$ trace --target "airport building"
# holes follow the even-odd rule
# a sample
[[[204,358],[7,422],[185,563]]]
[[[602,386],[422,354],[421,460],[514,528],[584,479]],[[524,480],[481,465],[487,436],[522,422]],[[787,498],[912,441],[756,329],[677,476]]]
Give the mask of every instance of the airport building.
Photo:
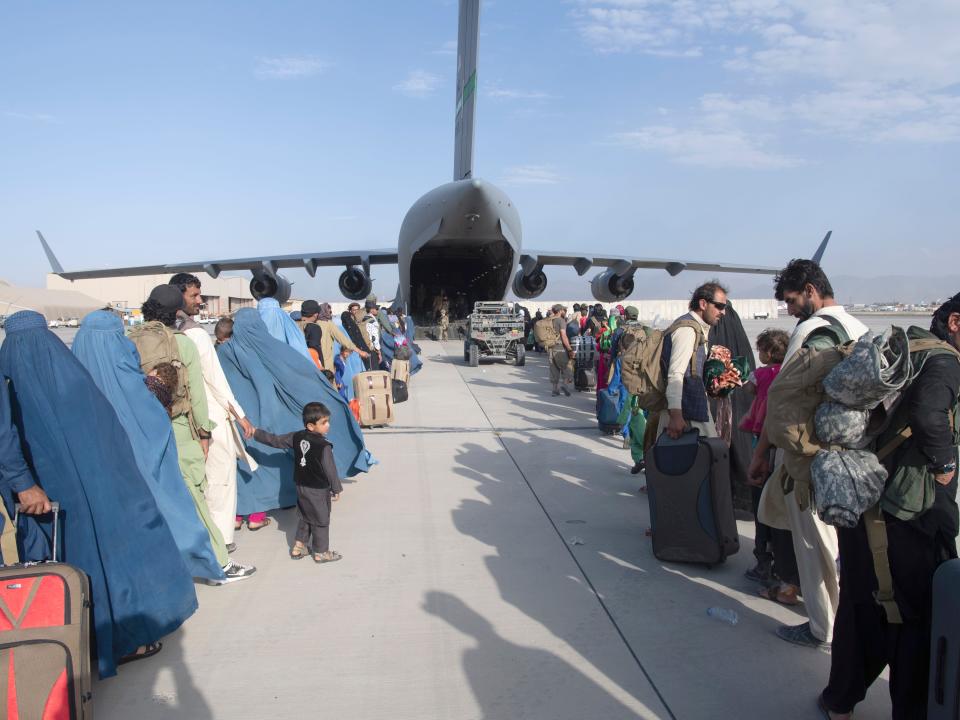
[[[86,279],[70,281],[53,274],[47,274],[46,287],[51,290],[75,290],[103,301],[107,305],[124,310],[137,311],[154,287],[169,281],[171,274]],[[228,277],[222,275],[215,279],[204,273],[196,273],[201,282],[201,292],[205,304],[204,315],[219,316],[235,312],[242,308],[255,306],[255,301],[249,290],[249,279],[244,277]]]

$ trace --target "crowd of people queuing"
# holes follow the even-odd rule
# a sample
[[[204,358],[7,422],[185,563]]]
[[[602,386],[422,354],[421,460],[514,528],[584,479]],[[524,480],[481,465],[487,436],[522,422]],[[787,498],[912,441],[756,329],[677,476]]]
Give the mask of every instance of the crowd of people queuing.
[[[94,654],[101,679],[115,675],[119,664],[152,656],[161,650],[161,638],[177,628],[197,610],[196,580],[218,587],[250,578],[257,569],[231,557],[243,555],[235,534],[244,526],[254,532],[272,523],[268,511],[296,506],[300,523],[289,557],[329,564],[343,558],[329,543],[331,503],[339,498],[343,479],[365,472],[376,462],[365,446],[362,431],[350,406],[353,374],[389,366],[398,347],[407,347],[413,373],[419,368],[413,326],[397,308],[380,308],[374,296],[353,305],[335,323],[329,304],[306,300],[295,320],[271,297],[218,321],[212,335],[195,321],[202,304],[200,279],[181,273],[153,289],[141,308],[143,322],[126,330],[119,315],[107,308],[85,316],[70,349],[48,327],[43,315],[25,310],[7,317],[0,357],[0,489],[7,517],[13,518],[18,504],[17,558],[4,558],[5,563],[42,561],[52,557],[56,538],[58,559],[78,567],[90,577]]]
[[[118,664],[156,654],[162,637],[179,627],[197,608],[194,580],[218,586],[250,578],[257,568],[231,558],[240,528],[256,531],[270,524],[267,511],[296,506],[299,520],[290,558],[326,563],[342,559],[329,540],[331,508],[342,490],[342,479],[367,471],[374,462],[350,406],[354,374],[389,366],[402,350],[414,373],[420,366],[413,325],[399,307],[379,308],[375,296],[349,306],[336,322],[330,304],[307,299],[298,313],[287,313],[270,297],[217,322],[213,337],[194,320],[202,304],[200,279],[180,273],[152,291],[142,307],[143,323],[126,331],[118,315],[105,309],[86,316],[69,350],[38,313],[23,311],[8,317],[0,357],[0,491],[8,516],[18,502],[23,519],[17,527],[21,561],[37,561],[51,556],[53,499],[61,505],[60,557],[90,576],[96,657],[101,678],[114,675]],[[938,341],[945,351],[927,353],[898,405],[897,422],[905,428],[882,461],[889,476],[926,487],[925,500],[912,512],[884,512],[893,598],[881,605],[873,549],[862,517],[853,527],[836,527],[817,514],[809,483],[792,476],[782,449],[775,446],[769,399],[778,376],[806,353],[834,348],[864,336],[868,328],[836,302],[829,280],[815,261],[794,260],[775,278],[775,295],[798,321],[792,333],[770,328],[756,338],[756,356],[722,285],[711,281],[693,291],[687,312],[662,332],[663,404],[647,408],[624,384],[623,361],[635,333],[649,333],[635,306],[575,305],[571,316],[561,304],[528,319],[529,341],[547,355],[552,396],[593,388],[612,405],[606,422],[632,452],[631,473],[640,474],[659,433],[675,438],[694,428],[704,437],[722,437],[731,448],[732,476],[748,484],[755,517],[754,565],[746,573],[763,597],[789,606],[803,602],[807,623],[778,627],[777,636],[796,645],[832,653],[831,673],[818,701],[825,718],[847,718],[885,666],[889,666],[893,717],[921,717],[926,702],[933,571],[947,558],[955,557],[958,526],[956,466],[960,407],[960,293],[936,310],[929,328],[910,328],[911,337]]]
[[[831,653],[831,672],[816,702],[824,718],[848,718],[885,667],[889,667],[893,718],[926,717],[934,570],[944,561],[957,556],[957,449],[960,442],[960,293],[936,310],[929,328],[910,327],[907,336],[928,343],[922,357],[910,347],[915,374],[905,386],[885,431],[875,438],[876,455],[890,480],[878,506],[878,521],[886,527],[888,571],[876,564],[876,547],[868,536],[866,513],[849,527],[834,526],[818,515],[809,480],[788,463],[790,449],[774,447],[770,391],[782,369],[862,338],[869,329],[836,302],[831,284],[817,262],[795,259],[775,277],[775,296],[798,321],[791,334],[771,327],[756,338],[759,366],[724,287],[713,281],[695,289],[687,312],[664,331],[660,369],[665,380],[664,404],[653,408],[640,407],[621,382],[621,356],[624,333],[652,331],[638,321],[637,308],[618,306],[607,315],[602,306],[574,305],[572,317],[561,304],[531,319],[538,350],[548,352],[551,395],[565,394],[594,346],[600,423],[606,387],[613,385],[621,412],[614,427],[625,436],[634,456],[633,473],[643,470],[645,456],[662,432],[674,438],[694,428],[704,437],[722,437],[731,447],[732,476],[749,485],[755,517],[754,565],[746,573],[763,597],[789,606],[801,602],[809,620],[797,626],[780,625],[775,634],[789,643]],[[736,365],[733,355],[743,360],[723,393],[710,391],[724,384],[711,379],[710,363],[719,359],[727,370]],[[886,590],[880,575],[889,575],[891,588]]]

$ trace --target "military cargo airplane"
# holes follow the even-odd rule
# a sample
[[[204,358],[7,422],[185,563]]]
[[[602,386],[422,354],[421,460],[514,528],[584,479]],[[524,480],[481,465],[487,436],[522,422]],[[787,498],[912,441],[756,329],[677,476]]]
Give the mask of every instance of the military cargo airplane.
[[[502,300],[509,290],[522,299],[538,298],[547,288],[546,266],[572,266],[581,277],[592,268],[601,268],[589,283],[593,297],[601,303],[618,302],[633,294],[635,273],[640,268],[664,269],[672,276],[686,270],[766,274],[775,274],[779,268],[670,259],[523,250],[520,215],[509,197],[493,184],[474,176],[473,162],[480,0],[460,0],[456,92],[454,181],[436,187],[415,202],[402,221],[396,249],[387,249],[279,255],[85,271],[65,271],[38,230],[39,237],[55,274],[70,280],[92,278],[202,271],[216,278],[222,271],[251,271],[250,291],[255,298],[273,297],[282,302],[290,298],[291,284],[279,271],[288,268],[303,268],[313,277],[318,267],[345,266],[339,278],[339,291],[350,300],[362,300],[372,292],[371,265],[398,264],[400,282],[396,300],[416,320],[433,319],[433,302],[440,294],[461,299],[457,306],[469,312],[475,301]],[[815,258],[819,259],[830,237],[828,232]]]

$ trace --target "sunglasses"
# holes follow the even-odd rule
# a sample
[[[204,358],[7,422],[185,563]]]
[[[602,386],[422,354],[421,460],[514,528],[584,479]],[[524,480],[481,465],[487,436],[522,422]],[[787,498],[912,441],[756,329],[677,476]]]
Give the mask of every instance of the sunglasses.
[[[713,300],[706,301],[713,305],[717,310],[721,311],[725,311],[729,304],[725,302],[717,302]]]

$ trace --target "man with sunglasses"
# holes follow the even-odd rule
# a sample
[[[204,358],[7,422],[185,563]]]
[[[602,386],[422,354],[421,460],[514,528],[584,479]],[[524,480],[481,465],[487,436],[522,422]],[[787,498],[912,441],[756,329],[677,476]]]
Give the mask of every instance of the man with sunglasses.
[[[709,403],[703,379],[703,368],[708,354],[707,339],[711,328],[718,324],[727,307],[727,290],[716,281],[703,284],[695,290],[689,304],[689,312],[672,324],[664,341],[662,358],[666,369],[667,384],[666,389],[667,408],[661,416],[660,425],[670,437],[677,438],[688,428],[698,429],[702,437],[717,437],[716,427],[711,417]]]

